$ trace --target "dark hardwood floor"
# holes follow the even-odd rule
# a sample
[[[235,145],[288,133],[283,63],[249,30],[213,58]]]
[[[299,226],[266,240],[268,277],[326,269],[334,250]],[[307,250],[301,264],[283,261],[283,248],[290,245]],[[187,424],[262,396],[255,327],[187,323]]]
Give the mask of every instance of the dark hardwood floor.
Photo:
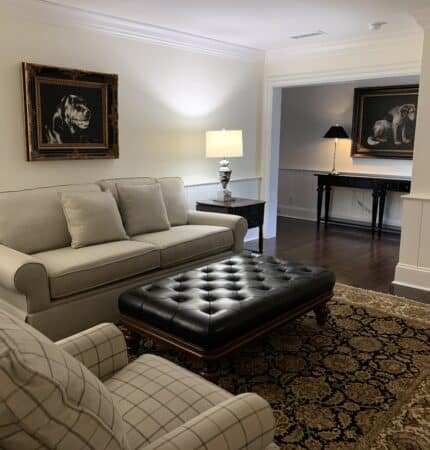
[[[400,239],[400,235],[384,233],[381,238],[375,237],[373,240],[370,231],[335,225],[329,225],[326,229],[322,224],[319,233],[314,222],[278,217],[278,230],[276,239],[264,240],[264,253],[277,256],[282,259],[294,260],[313,265],[322,266],[334,271],[339,282],[357,287],[384,292],[390,292],[390,286],[394,276],[395,266],[398,262]],[[246,242],[247,249],[257,250],[257,241]]]

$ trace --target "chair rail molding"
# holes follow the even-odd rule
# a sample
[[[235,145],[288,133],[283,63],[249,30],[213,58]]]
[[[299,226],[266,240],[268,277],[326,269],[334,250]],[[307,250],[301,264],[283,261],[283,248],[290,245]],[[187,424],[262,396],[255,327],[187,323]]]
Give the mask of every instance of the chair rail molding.
[[[370,66],[343,68],[332,70],[310,71],[299,73],[288,73],[273,75],[266,75],[264,80],[261,151],[261,172],[262,176],[261,191],[261,198],[266,200],[266,212],[264,234],[266,238],[276,237],[277,201],[277,196],[279,172],[279,150],[282,92],[282,88],[331,83],[337,83],[378,78],[386,78],[400,76],[408,76],[419,75],[421,71],[421,60],[392,64],[383,64],[375,66]]]
[[[84,8],[67,5],[54,0],[1,0],[6,4],[17,14],[21,17],[29,17],[33,20],[54,25],[59,24],[81,28],[91,31],[101,32],[122,37],[140,40],[163,46],[182,49],[199,53],[256,63],[264,63],[265,54],[264,50],[234,44],[189,33],[110,15]]]

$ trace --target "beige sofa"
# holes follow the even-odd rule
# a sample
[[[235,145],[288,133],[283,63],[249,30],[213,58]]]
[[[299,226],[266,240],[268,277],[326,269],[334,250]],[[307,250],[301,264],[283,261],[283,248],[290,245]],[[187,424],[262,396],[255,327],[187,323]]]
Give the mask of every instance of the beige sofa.
[[[118,317],[117,302],[119,294],[132,287],[159,279],[167,275],[218,260],[242,250],[247,224],[243,218],[237,216],[199,212],[188,210],[183,183],[180,178],[132,178],[105,180],[91,184],[67,185],[0,193],[0,307],[29,323],[52,339],[59,339],[90,327],[101,322],[115,322]],[[117,183],[144,184],[160,182],[171,229],[135,236],[128,240],[105,243],[74,249],[70,245],[71,241],[61,203],[59,193],[66,191],[90,192],[103,190],[111,192],[118,201]]]

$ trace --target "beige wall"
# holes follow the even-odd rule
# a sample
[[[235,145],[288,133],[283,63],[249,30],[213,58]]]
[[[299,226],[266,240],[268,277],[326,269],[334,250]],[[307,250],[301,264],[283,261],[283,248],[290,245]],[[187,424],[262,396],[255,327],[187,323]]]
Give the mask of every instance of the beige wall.
[[[0,5],[0,131],[1,141],[0,190],[53,184],[82,182],[108,177],[146,175],[166,176],[182,175],[187,183],[216,181],[218,161],[204,158],[204,133],[205,129],[240,128],[244,130],[244,158],[231,160],[235,178],[258,176],[258,152],[260,141],[260,114],[263,67],[259,65],[148,44],[143,42],[70,28],[37,23],[10,15],[5,5]],[[119,74],[119,116],[120,160],[93,161],[26,162],[21,76],[21,61],[114,73]]]

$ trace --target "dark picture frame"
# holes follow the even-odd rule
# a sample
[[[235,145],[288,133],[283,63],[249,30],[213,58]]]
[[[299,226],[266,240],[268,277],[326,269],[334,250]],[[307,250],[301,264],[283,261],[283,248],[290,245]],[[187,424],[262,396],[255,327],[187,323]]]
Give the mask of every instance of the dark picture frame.
[[[418,103],[419,85],[401,85],[395,86],[356,88],[354,94],[354,103],[352,133],[352,143],[351,156],[355,158],[385,158],[412,159],[413,155]]]
[[[118,133],[118,75],[26,63],[22,63],[24,91],[25,123],[28,161],[99,159],[111,159],[119,157]]]

